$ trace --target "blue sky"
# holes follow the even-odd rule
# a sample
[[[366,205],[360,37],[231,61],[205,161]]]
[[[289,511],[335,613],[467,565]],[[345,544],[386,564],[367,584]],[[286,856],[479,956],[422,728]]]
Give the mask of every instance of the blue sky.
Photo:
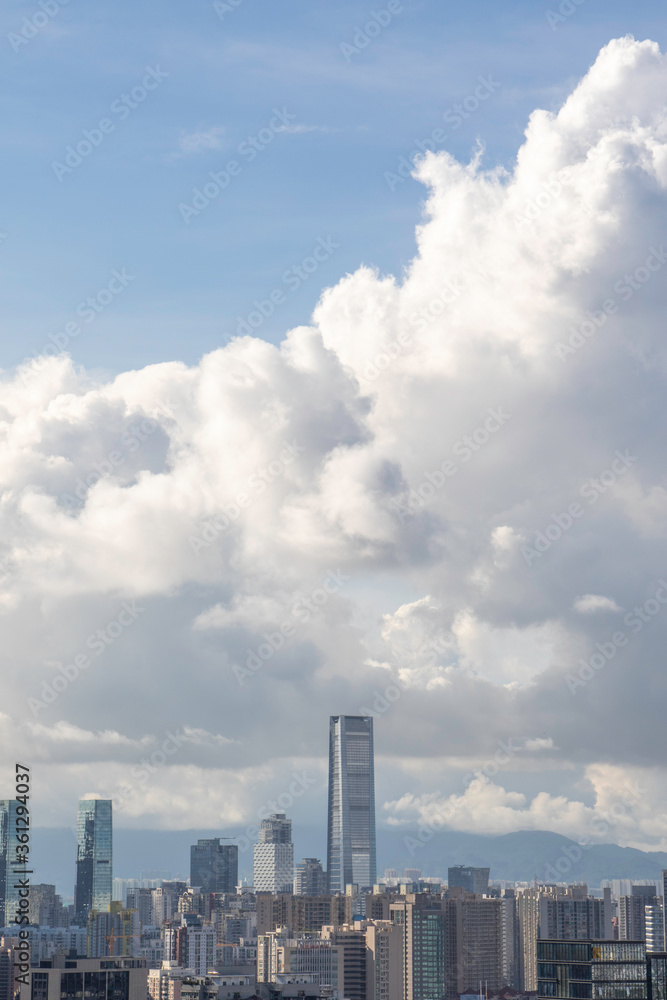
[[[220,344],[273,288],[286,293],[256,334],[274,340],[308,318],[322,288],[364,263],[398,275],[412,255],[423,189],[410,178],[391,191],[383,175],[441,124],[444,112],[473,92],[481,75],[503,84],[459,129],[449,128],[441,147],[466,160],[478,137],[485,143],[487,162],[512,162],[531,108],[555,107],[611,37],[629,33],[663,42],[667,20],[662,3],[587,0],[553,30],[547,21],[548,4],[496,2],[449,3],[407,0],[377,38],[347,59],[341,49],[382,3],[244,0],[221,17],[211,1],[84,4],[78,0],[61,7],[26,45],[9,40],[41,8],[27,0],[8,0],[1,16],[5,45],[2,88],[4,195],[1,219],[5,310],[0,365],[8,369],[36,351],[76,316],[78,304],[107,286],[113,269],[125,269],[135,279],[67,345],[77,364],[113,372],[173,358],[191,363]],[[240,142],[269,124],[275,108],[287,108],[293,128],[276,134],[252,163],[241,157],[241,172],[209,207],[186,225],[177,207],[236,155]],[[114,128],[82,163],[59,180],[52,165],[107,116]],[[109,108],[157,65],[168,76],[122,119]],[[286,286],[282,275],[309,255],[320,237],[339,245],[307,280]],[[200,133],[209,139],[190,140],[188,152],[180,148],[183,138]]]

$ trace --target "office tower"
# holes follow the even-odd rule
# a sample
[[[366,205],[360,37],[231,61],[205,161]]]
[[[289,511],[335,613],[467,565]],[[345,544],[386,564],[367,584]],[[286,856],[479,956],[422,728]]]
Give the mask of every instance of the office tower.
[[[470,893],[484,894],[488,893],[488,888],[490,868],[479,868],[459,865],[448,868],[448,888],[461,888]]]
[[[419,882],[422,876],[422,870],[417,868],[405,868],[402,873],[402,878],[406,878],[413,882]]]
[[[356,884],[361,889],[373,886],[377,882],[376,859],[373,722],[371,717],[353,716],[332,716],[330,720],[327,867],[329,893],[344,893],[347,884]]]
[[[432,899],[426,894],[411,894],[403,901],[390,904],[390,920],[401,927],[403,939],[403,1000],[429,1000],[445,996],[448,970],[456,976],[456,954],[446,955],[446,909],[439,900]],[[458,992],[454,983],[453,995],[458,997]]]
[[[261,821],[259,833],[259,841],[254,848],[254,892],[291,893],[293,888],[294,872],[293,847],[291,836],[291,822],[284,813],[277,813]]]
[[[326,893],[326,876],[322,868],[321,862],[317,859],[313,858],[306,858],[296,867],[294,881],[294,895],[319,896]]]
[[[31,971],[28,985],[21,984],[20,1000],[31,1000],[53,998],[84,998],[90,1000],[147,1000],[147,973],[146,962],[137,958],[89,958],[72,957],[62,953],[54,955],[46,967],[39,967]]]
[[[199,839],[196,845],[191,846],[190,867],[190,887],[200,887],[203,893],[235,892],[238,879],[238,845],[224,845],[220,843],[220,838],[212,839]]]
[[[584,998],[647,998],[648,974],[644,943],[625,941],[537,941],[538,998],[560,998],[564,1000],[580,1000]]]
[[[0,1000],[13,1000],[14,996],[14,953],[12,948],[0,948]]]
[[[667,1000],[667,955],[663,952],[658,954],[654,953],[647,954],[649,991],[648,995],[654,1000]]]
[[[20,804],[15,800],[0,800],[0,926],[8,926],[13,922],[17,912],[19,899],[18,890],[15,886],[17,879],[15,872],[15,864],[18,858],[22,858],[23,854],[17,852],[17,847],[21,848],[17,836],[17,808]]]
[[[77,831],[77,856],[75,898],[75,911],[78,919],[84,919],[90,910],[109,911],[112,900],[112,801],[107,799],[81,799],[78,808]]]

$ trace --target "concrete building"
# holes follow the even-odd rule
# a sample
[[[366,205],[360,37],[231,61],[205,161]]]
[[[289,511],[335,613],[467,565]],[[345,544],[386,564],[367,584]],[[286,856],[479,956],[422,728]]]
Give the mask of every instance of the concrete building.
[[[32,970],[29,985],[21,985],[20,1000],[61,1000],[65,997],[70,998],[84,997],[88,1000],[108,1000],[112,997],[116,1000],[146,1000],[147,982],[147,971],[145,963],[138,959],[93,959],[67,956],[63,954],[55,957],[49,964],[42,962],[39,967]]]
[[[342,955],[343,969],[343,978],[339,985],[346,1000],[366,1000],[367,976],[366,936],[364,930],[357,924],[347,924],[339,927],[327,926],[323,927],[321,933],[323,941],[329,941],[333,947],[338,949]]]
[[[645,912],[645,907],[659,905],[661,901],[655,894],[655,885],[640,885],[634,884],[631,895],[620,896],[618,902],[618,923],[620,940],[644,941],[646,937]]]
[[[367,1000],[403,1000],[404,973],[403,954],[403,928],[398,924],[386,921],[367,922],[365,931],[366,943],[366,992]]]
[[[16,800],[0,800],[0,926],[7,927],[13,923],[18,910],[19,899],[14,868],[17,859],[22,858],[22,846],[18,840],[18,835],[21,834],[24,821],[22,811],[24,807]],[[21,813],[17,813],[17,809],[21,809]]]
[[[645,916],[644,916],[646,940],[646,948],[647,952],[654,953],[663,951],[664,933],[664,905],[661,899],[659,903],[645,906]]]
[[[258,842],[254,848],[254,862],[253,875],[255,892],[291,893],[293,888],[294,874],[294,860],[291,830],[291,820],[287,819],[284,813],[277,813],[261,821]]]
[[[355,898],[346,895],[296,896],[289,894],[280,894],[258,893],[256,897],[257,915],[257,934],[266,933],[283,926],[290,932],[317,931],[326,925],[340,926],[352,921]]]
[[[265,934],[258,935],[257,946],[257,982],[269,983],[277,982],[279,975],[298,975],[307,974],[316,977],[317,984],[330,986],[333,990],[343,986],[344,979],[344,950],[336,946],[331,940],[312,933],[291,934],[285,927]]]

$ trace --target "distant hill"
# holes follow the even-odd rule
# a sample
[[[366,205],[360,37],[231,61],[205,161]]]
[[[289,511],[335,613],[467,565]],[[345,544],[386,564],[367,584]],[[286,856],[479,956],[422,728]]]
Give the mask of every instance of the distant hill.
[[[605,843],[584,850],[566,837],[543,831],[525,831],[498,836],[451,832],[436,833],[428,843],[420,845],[416,831],[380,829],[378,833],[378,876],[382,875],[385,868],[420,868],[424,874],[446,877],[448,865],[463,864],[491,867],[491,880],[531,881],[536,874],[539,881],[586,881],[591,887],[598,887],[604,878],[660,879],[662,868],[667,869],[667,853],[641,851]],[[138,877],[143,872],[153,871],[176,876],[189,874],[189,847],[200,837],[241,835],[241,831],[232,829],[176,831],[116,829],[114,833],[114,875],[121,877]],[[74,832],[69,828],[38,828],[33,830],[32,855],[35,867],[33,882],[55,883],[64,897],[71,897],[74,883],[76,846]],[[320,828],[295,828],[295,861],[307,856],[320,857],[326,865],[325,832]],[[240,873],[252,873],[252,848],[240,854]]]

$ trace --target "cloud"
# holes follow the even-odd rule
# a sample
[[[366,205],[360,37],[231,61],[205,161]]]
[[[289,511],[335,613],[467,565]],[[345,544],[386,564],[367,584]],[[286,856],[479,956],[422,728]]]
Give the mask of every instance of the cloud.
[[[328,715],[375,705],[379,800],[393,803],[388,816],[416,822],[433,802],[455,802],[458,828],[502,832],[523,823],[573,835],[638,773],[658,804],[630,810],[615,830],[624,843],[665,845],[667,830],[661,785],[666,748],[662,712],[667,683],[662,665],[667,621],[658,598],[665,567],[665,281],[664,214],[667,198],[666,60],[655,43],[624,38],[610,42],[558,112],[534,111],[513,168],[485,169],[481,150],[465,165],[445,153],[425,155],[415,170],[428,192],[414,259],[399,279],[363,266],[323,292],[310,324],[289,331],[280,345],[241,337],[192,366],[164,362],[108,379],[78,370],[66,356],[36,359],[3,376],[0,405],[0,608],[7,712],[31,725],[0,733],[6,755],[25,750],[52,763],[39,793],[48,822],[69,823],[77,796],[93,786],[108,795],[133,765],[173,732],[190,736],[158,772],[148,794],[126,813],[135,824],[187,826],[196,807],[218,824],[250,821],[268,796],[283,791],[298,761],[319,768],[320,785],[293,805],[294,821],[324,824]],[[522,747],[503,779],[484,777],[462,790],[461,775],[471,760],[489,761],[512,736]],[[620,629],[628,639],[574,696],[565,681]],[[572,607],[576,596],[604,593],[633,612],[613,621]],[[272,651],[254,671],[258,648]]]
[[[622,610],[613,599],[601,595],[587,594],[576,599],[574,606],[574,610],[581,614],[593,614],[597,612],[613,612],[618,613]]]
[[[182,154],[195,154],[223,148],[224,144],[225,129],[224,126],[215,125],[208,128],[202,126],[191,133],[181,133],[179,140],[179,148]]]

